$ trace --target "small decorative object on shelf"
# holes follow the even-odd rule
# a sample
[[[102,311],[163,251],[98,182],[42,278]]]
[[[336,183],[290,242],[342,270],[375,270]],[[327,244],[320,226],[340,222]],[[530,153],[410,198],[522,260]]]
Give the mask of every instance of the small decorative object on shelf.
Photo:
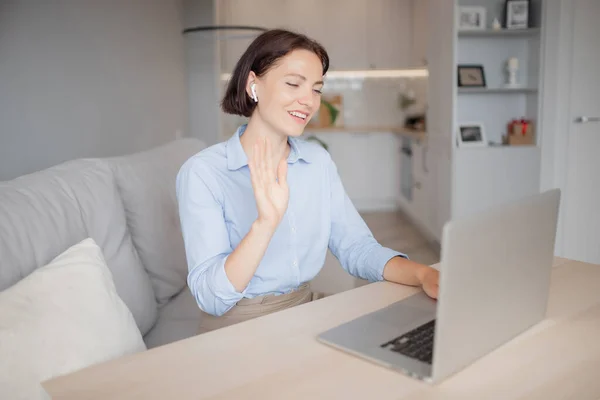
[[[495,31],[501,30],[502,28],[502,26],[498,18],[494,18],[494,19],[492,23],[492,29]]]
[[[459,87],[486,87],[486,82],[485,77],[484,70],[482,65],[458,65],[458,78],[457,82]]]
[[[506,87],[521,87],[517,81],[517,74],[519,66],[519,61],[516,57],[512,57],[507,60],[506,66],[506,71],[508,72],[507,76],[508,80],[507,79]]]
[[[507,128],[507,132],[506,143],[511,146],[520,145],[534,145],[535,141],[533,123],[532,121],[524,118],[519,119],[514,119],[508,123]]]
[[[459,8],[457,25],[458,29],[462,31],[469,30],[486,30],[486,11],[485,7],[467,6],[461,6]]]
[[[459,147],[484,147],[488,145],[483,126],[483,124],[476,122],[471,123],[464,123],[459,126],[457,142],[458,142]]]
[[[426,115],[424,114],[415,114],[417,115],[413,115],[406,118],[404,126],[407,129],[415,131],[425,131],[426,129]]]
[[[405,111],[411,106],[415,104],[417,100],[414,92],[411,88],[400,93],[398,100],[399,106],[403,111]]]
[[[308,127],[315,128],[322,128],[343,127],[343,100],[341,95],[322,95],[320,108],[308,124]]]
[[[529,28],[530,24],[530,19],[531,15],[530,10],[530,0],[506,0],[505,7],[505,27],[508,29],[525,29]]]

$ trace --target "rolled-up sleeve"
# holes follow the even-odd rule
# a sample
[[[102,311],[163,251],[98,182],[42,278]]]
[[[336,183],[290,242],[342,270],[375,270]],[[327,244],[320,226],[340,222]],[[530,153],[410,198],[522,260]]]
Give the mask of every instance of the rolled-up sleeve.
[[[222,204],[219,200],[219,189],[211,180],[210,169],[202,164],[200,160],[191,159],[183,165],[177,176],[176,189],[181,226],[188,266],[188,274],[187,283],[199,306],[204,312],[218,316],[222,315],[234,306],[245,295],[236,290],[225,273],[225,262],[232,250],[224,218]]]
[[[383,271],[386,264],[391,258],[398,256],[408,258],[405,254],[382,246],[377,242],[372,233],[352,203],[344,188],[333,160],[329,159],[327,169],[331,190],[331,231],[329,243],[329,248],[339,261],[344,269],[352,275],[373,282],[383,280]]]

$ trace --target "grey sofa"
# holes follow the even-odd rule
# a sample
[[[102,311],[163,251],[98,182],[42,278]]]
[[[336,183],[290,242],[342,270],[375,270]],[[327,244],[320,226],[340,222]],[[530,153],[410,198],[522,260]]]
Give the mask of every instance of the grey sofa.
[[[68,162],[6,182],[0,182],[0,291],[8,288],[73,245],[88,237],[92,237],[102,249],[119,294],[132,313],[149,349],[194,335],[198,327],[199,309],[186,284],[187,267],[175,196],[175,176],[184,161],[205,147],[202,142],[194,139],[181,139],[148,151],[122,157],[102,159],[81,159]]]

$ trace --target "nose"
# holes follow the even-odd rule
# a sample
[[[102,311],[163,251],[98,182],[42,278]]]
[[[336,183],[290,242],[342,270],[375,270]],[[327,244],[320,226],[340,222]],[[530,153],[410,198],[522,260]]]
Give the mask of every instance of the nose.
[[[300,104],[309,108],[310,108],[311,111],[313,107],[315,102],[315,97],[314,93],[312,89],[309,89],[308,93],[303,93],[303,95],[297,100]]]

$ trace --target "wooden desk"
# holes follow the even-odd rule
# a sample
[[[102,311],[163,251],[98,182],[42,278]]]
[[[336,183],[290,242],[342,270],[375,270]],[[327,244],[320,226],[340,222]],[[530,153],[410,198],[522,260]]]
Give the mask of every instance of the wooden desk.
[[[435,387],[334,349],[316,341],[314,336],[325,330],[415,293],[416,289],[383,282],[365,286],[298,307],[96,366],[46,382],[44,386],[53,399],[228,399],[500,399],[600,399],[600,266],[556,259],[552,279],[547,319],[513,340]]]

